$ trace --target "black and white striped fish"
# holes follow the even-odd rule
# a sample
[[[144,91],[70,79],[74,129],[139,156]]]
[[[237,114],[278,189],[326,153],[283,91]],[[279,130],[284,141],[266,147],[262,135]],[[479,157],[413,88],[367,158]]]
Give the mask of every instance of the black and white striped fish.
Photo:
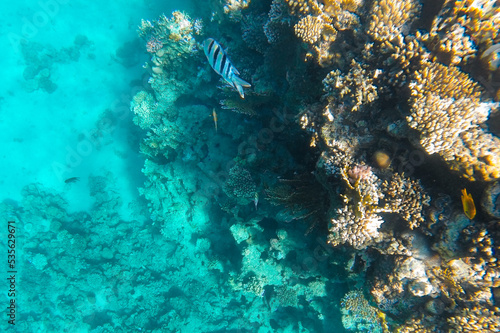
[[[247,82],[237,76],[240,74],[236,68],[234,67],[224,51],[218,42],[211,38],[207,38],[203,43],[204,52],[207,58],[209,63],[214,70],[220,75],[232,86],[236,89],[242,98],[244,98],[244,94],[243,87],[250,87],[251,85]]]

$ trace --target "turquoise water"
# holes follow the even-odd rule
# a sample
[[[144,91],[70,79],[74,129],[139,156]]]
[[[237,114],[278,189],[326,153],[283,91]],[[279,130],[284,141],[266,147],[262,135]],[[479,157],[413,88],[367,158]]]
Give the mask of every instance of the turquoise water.
[[[162,12],[169,16],[174,9],[192,12],[192,3],[185,1],[116,1],[107,3],[83,1],[25,1],[18,4],[2,4],[1,44],[4,51],[2,73],[3,84],[1,129],[2,157],[2,249],[7,247],[7,219],[16,221],[15,325],[10,324],[3,310],[1,331],[18,332],[248,332],[260,330],[257,323],[266,322],[264,331],[275,330],[295,331],[299,328],[297,314],[319,330],[323,327],[316,311],[270,305],[270,300],[230,285],[228,281],[235,278],[242,263],[236,254],[237,248],[229,230],[233,223],[212,208],[218,204],[204,193],[198,195],[206,209],[188,214],[200,215],[192,220],[214,225],[202,236],[199,229],[189,229],[184,237],[173,240],[162,237],[161,228],[150,215],[147,201],[138,193],[147,178],[141,173],[146,158],[138,151],[144,133],[133,124],[130,103],[135,93],[144,87],[146,72],[141,66],[149,60],[143,42],[136,35],[141,19],[156,19]],[[191,170],[177,170],[179,179],[186,173],[189,181],[213,171],[206,168]],[[2,276],[0,303],[4,309],[10,300],[6,278]],[[238,148],[234,141],[219,142],[231,151],[220,153],[229,162]],[[203,130],[212,134],[214,127],[209,108]],[[189,205],[191,200],[180,195],[174,205]],[[218,126],[232,126],[221,115]],[[244,130],[246,120],[240,116],[240,130]],[[253,203],[246,209],[254,215]],[[302,299],[303,307],[311,301]],[[277,273],[269,266],[271,276]]]
[[[432,333],[471,328],[464,323],[481,315],[489,321],[485,333],[500,325],[495,288],[500,274],[495,264],[500,200],[498,138],[498,43],[491,45],[471,33],[472,42],[451,55],[414,36],[432,29],[430,20],[417,18],[452,15],[426,2],[422,8],[417,0],[398,11],[410,11],[390,33],[407,37],[398,42],[373,27],[380,0],[362,6],[363,1],[339,1],[344,7],[332,11],[332,1],[308,1],[319,6],[300,11],[286,0],[169,1],[137,0],[104,2],[73,0],[26,1],[18,4],[1,4],[0,41],[2,56],[0,199],[0,295],[2,332],[232,332],[391,332],[420,322]],[[457,105],[442,127],[427,132],[420,108],[440,115],[451,106]],[[428,142],[445,137],[462,138],[446,146],[465,146],[458,152],[442,151]],[[461,83],[449,89],[445,76]],[[437,74],[426,82],[424,73]],[[468,202],[464,188],[473,195]]]

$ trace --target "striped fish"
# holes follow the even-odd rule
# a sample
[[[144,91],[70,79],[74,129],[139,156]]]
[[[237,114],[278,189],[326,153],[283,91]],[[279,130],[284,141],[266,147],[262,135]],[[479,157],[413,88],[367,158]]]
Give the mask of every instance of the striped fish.
[[[204,51],[209,63],[214,70],[220,75],[232,86],[236,89],[242,98],[244,98],[244,94],[243,87],[250,87],[251,85],[247,82],[237,76],[240,74],[236,68],[232,64],[224,51],[218,42],[211,38],[207,38],[203,43],[203,47]]]

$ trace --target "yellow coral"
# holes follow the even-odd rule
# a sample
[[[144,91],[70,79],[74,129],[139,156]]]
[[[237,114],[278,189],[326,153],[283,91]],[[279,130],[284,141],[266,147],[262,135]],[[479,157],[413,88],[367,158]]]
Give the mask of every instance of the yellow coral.
[[[311,44],[313,44],[319,40],[324,27],[325,23],[321,17],[309,15],[302,19],[294,26],[295,34],[305,42]]]
[[[402,45],[404,36],[407,35],[409,25],[415,17],[420,7],[419,2],[414,0],[406,0],[402,1],[396,0],[376,0],[372,8],[370,24],[368,31],[368,34],[378,41],[389,41],[395,45]]]
[[[307,14],[312,13],[317,14],[320,10],[318,3],[314,0],[285,0],[289,6],[290,8],[291,13],[296,15],[299,14]]]
[[[472,307],[474,308],[465,308],[453,317],[448,318],[448,322],[451,326],[453,332],[482,333],[485,332],[500,332],[500,322],[499,309],[495,307],[493,310],[486,308]]]
[[[382,185],[382,191],[385,193],[386,197],[391,199],[387,203],[385,208],[390,211],[398,213],[404,220],[408,222],[409,226],[412,230],[416,228],[425,221],[423,213],[424,206],[428,206],[431,198],[425,193],[419,181],[412,180],[396,173],[390,181],[385,181]]]
[[[479,125],[487,120],[489,114],[496,104],[489,102],[482,102],[479,97],[481,96],[479,85],[457,68],[424,61],[422,65],[422,69],[415,73],[415,81],[410,86],[412,97],[410,101],[411,113],[407,118],[409,126],[419,132],[419,141],[423,148],[430,154],[436,153],[443,157],[453,170],[459,171],[463,176],[471,180],[492,180],[500,177],[500,139],[482,130]]]
[[[430,33],[425,38],[430,49],[438,54],[447,55],[449,59],[442,59],[452,64],[458,64],[476,55],[478,48],[484,50],[496,43],[500,42],[500,35],[498,27],[500,26],[500,8],[495,0],[448,0],[434,21]]]

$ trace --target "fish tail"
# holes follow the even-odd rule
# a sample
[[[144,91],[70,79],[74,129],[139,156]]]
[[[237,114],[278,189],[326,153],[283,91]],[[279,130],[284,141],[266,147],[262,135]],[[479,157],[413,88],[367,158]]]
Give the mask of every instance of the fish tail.
[[[233,85],[237,90],[241,97],[242,98],[244,98],[244,92],[243,88],[245,87],[246,88],[251,87],[251,84],[244,80],[234,75],[233,76],[231,79],[233,84]]]

